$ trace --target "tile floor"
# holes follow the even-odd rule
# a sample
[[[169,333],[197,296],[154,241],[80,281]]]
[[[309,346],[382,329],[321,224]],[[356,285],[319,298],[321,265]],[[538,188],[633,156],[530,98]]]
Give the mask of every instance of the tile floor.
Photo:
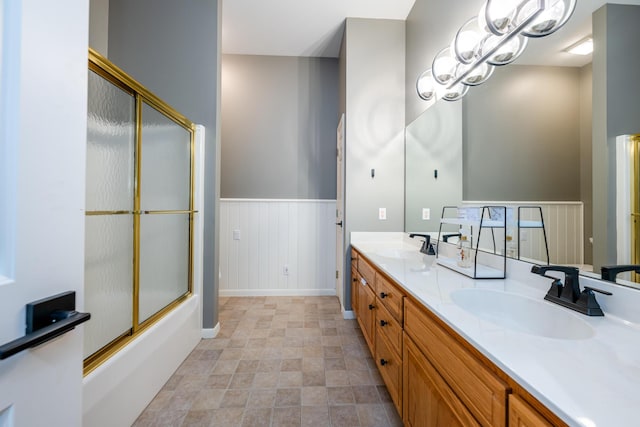
[[[355,320],[343,320],[337,297],[241,297],[220,299],[220,318],[221,330],[215,339],[202,340],[136,421],[134,426],[312,426],[317,427],[398,426],[402,425]]]

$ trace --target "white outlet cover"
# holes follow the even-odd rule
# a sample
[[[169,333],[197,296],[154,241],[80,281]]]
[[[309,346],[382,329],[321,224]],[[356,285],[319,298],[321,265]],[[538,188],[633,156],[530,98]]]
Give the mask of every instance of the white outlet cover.
[[[422,220],[430,220],[430,208],[423,208],[422,211]]]
[[[234,229],[233,232],[233,240],[240,240],[241,236],[240,234],[240,230],[238,229]]]
[[[379,208],[379,220],[385,220],[387,219],[386,212],[386,208]]]

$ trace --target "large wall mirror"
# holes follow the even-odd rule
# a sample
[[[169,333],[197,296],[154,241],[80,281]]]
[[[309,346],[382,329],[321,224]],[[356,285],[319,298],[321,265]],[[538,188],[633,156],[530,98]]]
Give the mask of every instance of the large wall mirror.
[[[579,2],[574,15],[565,28],[548,38],[531,40],[524,54],[513,64],[497,69],[488,82],[471,89],[462,101],[452,103],[438,101],[407,126],[405,134],[406,158],[405,232],[437,232],[443,206],[496,204],[519,205],[536,205],[542,207],[551,264],[577,265],[586,273],[591,271],[598,244],[611,245],[593,239],[593,169],[592,140],[593,117],[592,88],[592,55],[578,56],[562,51],[574,42],[592,35],[592,13],[604,3]],[[520,239],[521,259],[547,263],[540,249],[541,237],[536,230],[525,230]],[[636,133],[640,132],[640,116],[638,118]],[[627,85],[637,82],[622,82]]]

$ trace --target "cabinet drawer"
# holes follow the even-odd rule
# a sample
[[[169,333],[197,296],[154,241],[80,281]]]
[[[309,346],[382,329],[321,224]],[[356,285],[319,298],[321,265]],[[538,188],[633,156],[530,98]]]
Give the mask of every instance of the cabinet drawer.
[[[376,348],[375,357],[377,366],[380,373],[386,384],[388,391],[399,414],[402,414],[402,358],[393,351],[380,333],[378,328],[376,339]]]
[[[378,274],[376,278],[376,292],[379,299],[389,311],[394,318],[402,325],[403,319],[403,300],[404,294],[394,285],[380,274]]]
[[[375,270],[371,264],[366,260],[359,255],[357,265],[358,270],[361,275],[367,282],[372,289],[374,289],[375,283]]]
[[[376,327],[383,336],[387,339],[393,350],[395,350],[397,354],[402,354],[402,327],[389,312],[384,305],[379,304],[376,311]]]
[[[509,425],[512,427],[552,427],[552,424],[547,421],[544,417],[518,396],[511,394],[509,396]]]
[[[492,426],[501,427],[506,425],[506,410],[508,386],[482,363],[433,320],[420,308],[411,301],[406,301],[405,308],[405,331],[413,340],[464,404],[483,426]]]

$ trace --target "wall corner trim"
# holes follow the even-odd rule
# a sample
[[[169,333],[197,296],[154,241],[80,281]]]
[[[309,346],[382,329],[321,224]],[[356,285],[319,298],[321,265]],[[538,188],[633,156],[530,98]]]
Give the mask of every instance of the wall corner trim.
[[[203,328],[202,331],[201,337],[204,339],[212,339],[216,337],[220,331],[221,327],[220,323],[218,322],[214,328]]]

